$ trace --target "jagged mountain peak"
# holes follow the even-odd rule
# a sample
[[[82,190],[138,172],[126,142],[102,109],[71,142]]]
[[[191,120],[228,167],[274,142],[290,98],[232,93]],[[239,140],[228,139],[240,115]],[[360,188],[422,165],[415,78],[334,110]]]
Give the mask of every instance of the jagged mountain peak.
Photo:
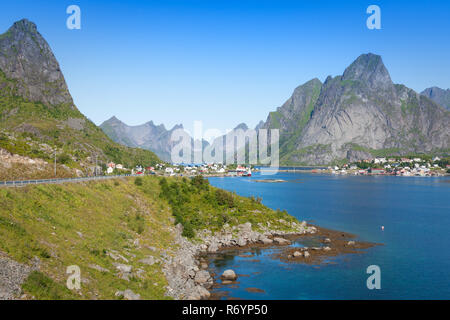
[[[240,129],[244,130],[248,130],[248,128],[247,124],[243,123],[241,123],[235,127],[234,130],[238,130]]]
[[[34,33],[34,34],[38,33],[36,24],[27,19],[22,19],[18,21],[17,21],[13,24],[9,30],[12,31],[26,32],[30,33]]]
[[[105,121],[105,123],[111,123],[109,124],[116,123],[124,123],[115,116],[112,116],[111,118]]]
[[[344,72],[341,80],[352,80],[361,81],[367,83],[370,87],[375,89],[380,88],[387,89],[393,85],[390,75],[383,62],[381,56],[371,53],[363,54],[358,57]]]
[[[0,70],[7,79],[18,80],[14,87],[18,95],[26,98],[31,101],[40,102],[48,106],[56,106],[62,104],[68,104],[74,109],[73,101],[62,73],[59,65],[49,45],[39,32],[35,24],[27,19],[23,19],[16,22],[10,27],[6,33],[0,35]]]

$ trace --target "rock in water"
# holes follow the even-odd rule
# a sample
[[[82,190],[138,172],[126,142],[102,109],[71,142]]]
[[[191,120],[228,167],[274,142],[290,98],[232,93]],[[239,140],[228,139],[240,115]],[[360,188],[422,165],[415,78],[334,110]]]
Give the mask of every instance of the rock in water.
[[[292,243],[288,240],[283,238],[277,237],[273,239],[273,242],[280,245],[288,245]]]
[[[225,270],[222,275],[221,278],[224,280],[228,280],[233,281],[237,279],[237,276],[233,270],[229,269],[230,270]]]

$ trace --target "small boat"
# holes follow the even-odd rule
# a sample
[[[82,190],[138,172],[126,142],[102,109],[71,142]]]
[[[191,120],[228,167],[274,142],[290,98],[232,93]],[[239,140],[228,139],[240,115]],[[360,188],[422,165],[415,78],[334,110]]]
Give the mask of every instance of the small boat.
[[[245,177],[251,177],[252,175],[251,169],[248,169],[247,172],[243,173],[242,176]]]

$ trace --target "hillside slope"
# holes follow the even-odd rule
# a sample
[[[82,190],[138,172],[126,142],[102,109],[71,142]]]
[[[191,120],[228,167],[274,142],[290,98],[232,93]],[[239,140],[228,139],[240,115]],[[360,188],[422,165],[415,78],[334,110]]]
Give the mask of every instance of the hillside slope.
[[[21,188],[0,188],[0,264],[4,255],[31,271],[21,287],[28,298],[45,299],[117,299],[116,291],[131,290],[143,299],[167,299],[166,292],[168,282],[163,271],[164,266],[177,251],[176,230],[175,224],[184,225],[183,236],[196,239],[196,234],[202,230],[218,231],[227,224],[230,228],[250,221],[254,226],[262,225],[281,230],[289,230],[288,224],[297,220],[284,212],[271,210],[263,205],[256,199],[242,197],[212,187],[200,177],[191,180],[174,178],[144,177],[140,178],[126,178],[96,182],[77,183],[60,185],[40,185]],[[81,290],[71,291],[64,287],[67,279],[66,268],[76,264],[81,270]],[[0,293],[4,291],[0,275]]]
[[[50,160],[53,156],[55,147],[60,160],[64,160],[62,164],[79,169],[84,173],[92,169],[96,158],[102,162],[113,161],[131,167],[137,164],[149,164],[158,161],[157,155],[146,150],[128,148],[114,142],[99,128],[82,114],[75,106],[58,63],[46,41],[37,30],[36,25],[26,19],[17,22],[5,33],[0,36],[0,147],[12,153],[46,160]]]

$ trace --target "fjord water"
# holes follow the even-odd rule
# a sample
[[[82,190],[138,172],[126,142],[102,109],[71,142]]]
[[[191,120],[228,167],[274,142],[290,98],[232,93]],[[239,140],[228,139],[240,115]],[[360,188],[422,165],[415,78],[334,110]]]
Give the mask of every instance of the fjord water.
[[[250,257],[232,252],[212,262],[212,269],[219,275],[226,269],[231,268],[241,275],[238,286],[226,286],[217,290],[226,291],[229,297],[248,299],[450,299],[450,177],[339,176],[305,173],[280,173],[270,176],[255,173],[252,178],[242,177],[209,178],[212,185],[235,192],[239,195],[261,197],[264,204],[274,209],[287,210],[291,215],[319,226],[355,234],[359,240],[384,244],[369,249],[363,254],[349,254],[331,260],[335,263],[316,266],[300,264],[288,264],[272,258],[273,250],[253,250],[254,256]],[[365,284],[370,275],[365,272],[369,265],[378,265],[381,269],[381,290],[369,290]],[[284,179],[284,183],[261,183],[258,179]],[[262,289],[263,293],[247,292],[248,287]]]

